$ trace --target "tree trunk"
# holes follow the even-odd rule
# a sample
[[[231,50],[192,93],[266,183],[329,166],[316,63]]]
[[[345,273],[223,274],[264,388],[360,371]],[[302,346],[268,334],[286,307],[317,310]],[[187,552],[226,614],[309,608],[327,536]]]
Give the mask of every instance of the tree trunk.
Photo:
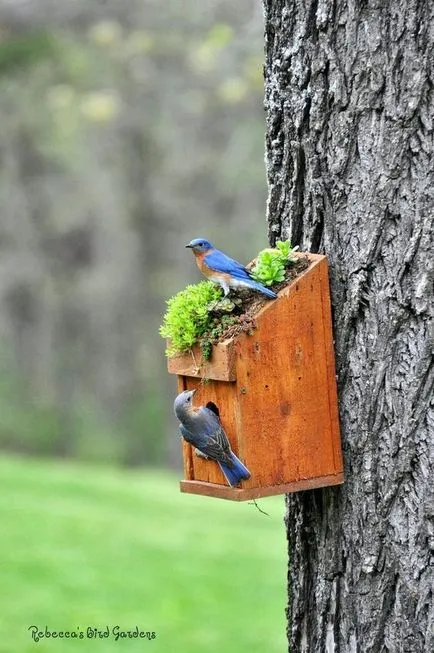
[[[326,252],[329,259],[333,302],[340,409],[346,479],[342,487],[288,495],[286,520],[289,552],[288,649],[294,653],[432,653],[434,649],[433,566],[434,534],[434,483],[432,334],[429,329],[432,306],[433,130],[433,2],[421,0],[334,0],[264,0],[266,41],[267,174],[269,187],[268,217],[270,241],[288,237],[303,250]]]

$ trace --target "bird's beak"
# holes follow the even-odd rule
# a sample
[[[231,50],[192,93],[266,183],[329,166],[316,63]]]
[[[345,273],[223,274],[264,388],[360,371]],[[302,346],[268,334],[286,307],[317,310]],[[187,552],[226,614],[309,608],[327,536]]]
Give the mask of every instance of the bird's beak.
[[[196,391],[196,389],[191,389],[193,390],[189,390],[187,396],[189,399],[193,399],[194,395]]]
[[[190,244],[188,244],[184,247],[189,248],[193,248],[193,245],[189,243]]]

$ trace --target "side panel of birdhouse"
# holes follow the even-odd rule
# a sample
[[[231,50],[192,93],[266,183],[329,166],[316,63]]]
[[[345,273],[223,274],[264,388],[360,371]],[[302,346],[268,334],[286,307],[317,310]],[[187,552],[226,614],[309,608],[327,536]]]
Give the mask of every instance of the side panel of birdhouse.
[[[239,409],[239,440],[243,449],[243,457],[252,474],[251,479],[243,484],[243,488],[277,486],[308,479],[327,477],[342,472],[342,464],[336,398],[336,388],[326,259],[322,257],[278,296],[279,300],[262,310],[256,319],[257,329],[252,336],[241,335],[236,345],[237,358],[236,362],[237,378],[236,398]]]

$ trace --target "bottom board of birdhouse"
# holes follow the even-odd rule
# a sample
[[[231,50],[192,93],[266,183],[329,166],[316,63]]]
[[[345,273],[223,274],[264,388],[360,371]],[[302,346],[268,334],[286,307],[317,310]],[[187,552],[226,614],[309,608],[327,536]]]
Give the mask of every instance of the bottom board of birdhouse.
[[[201,481],[189,480],[180,481],[180,488],[181,492],[219,498],[236,501],[244,501],[276,495],[314,489],[328,486],[341,485],[344,481],[343,471],[339,473],[316,478],[302,479],[289,483],[275,486],[251,488],[239,488]]]

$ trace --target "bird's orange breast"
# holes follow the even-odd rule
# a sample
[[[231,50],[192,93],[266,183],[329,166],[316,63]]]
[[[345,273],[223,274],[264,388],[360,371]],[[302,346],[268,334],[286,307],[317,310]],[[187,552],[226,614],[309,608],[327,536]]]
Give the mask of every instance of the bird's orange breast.
[[[205,258],[209,252],[205,252],[199,253],[194,252],[196,259],[196,263],[199,269],[204,276],[215,282],[222,281],[228,283],[232,280],[232,274],[215,270],[207,265]]]
[[[214,274],[214,271],[206,264],[205,260],[204,260],[207,253],[208,252],[204,252],[198,253],[194,252],[196,260],[196,263],[200,271],[207,277],[208,277]]]

